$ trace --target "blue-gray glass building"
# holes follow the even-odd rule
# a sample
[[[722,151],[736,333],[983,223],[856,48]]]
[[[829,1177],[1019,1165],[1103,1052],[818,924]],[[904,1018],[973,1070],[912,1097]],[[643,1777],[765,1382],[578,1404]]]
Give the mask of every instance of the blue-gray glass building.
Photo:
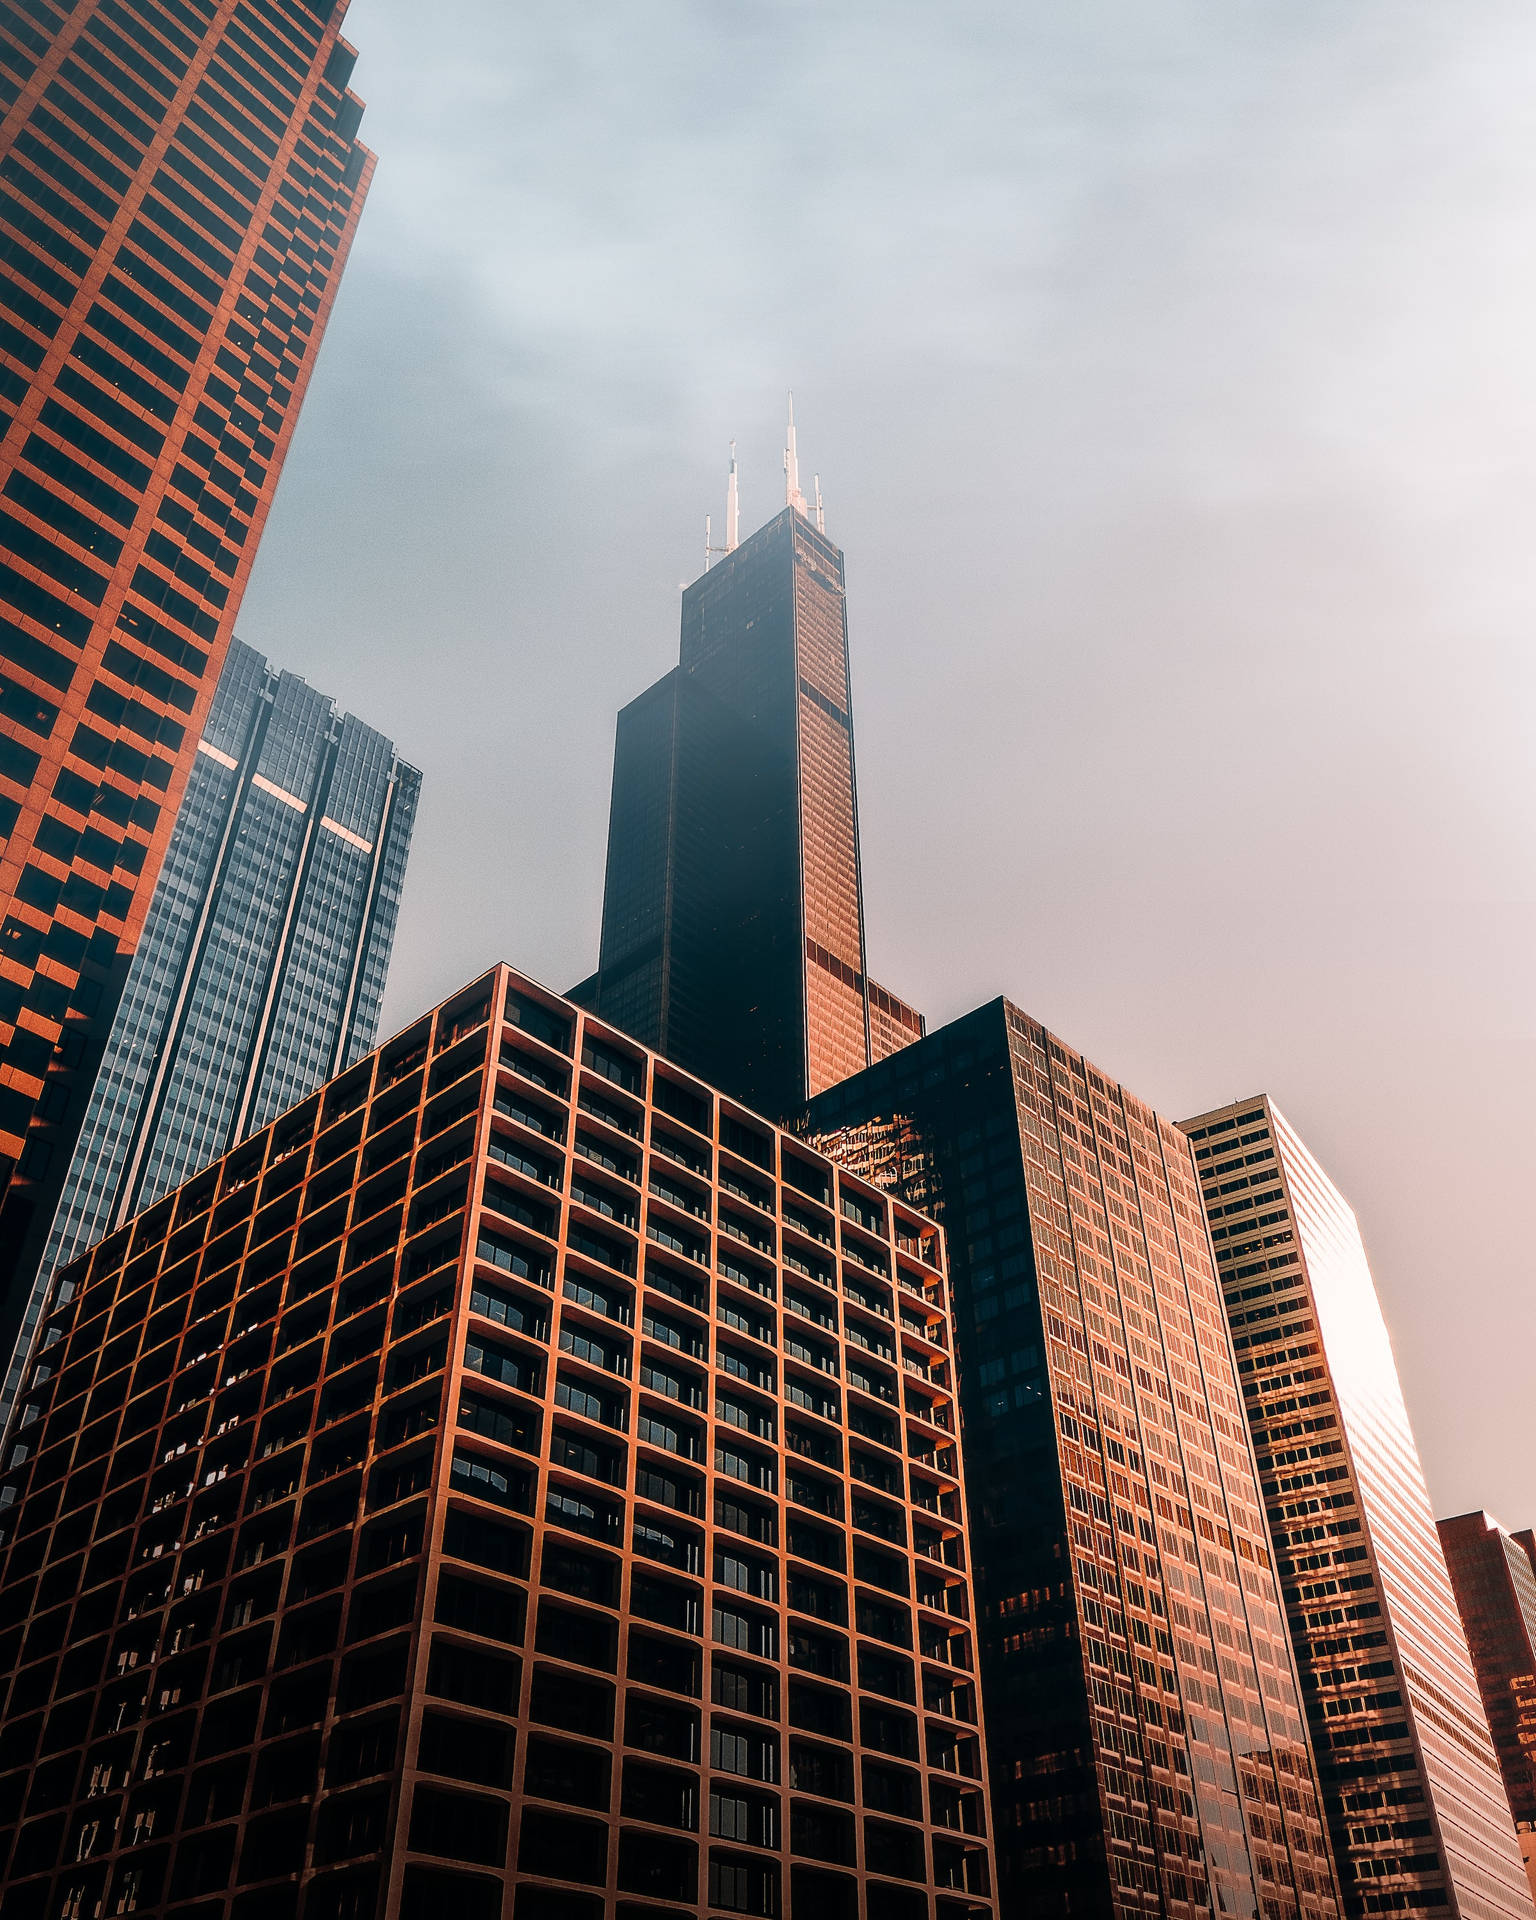
[[[259,653],[235,640],[221,678],[39,1267],[3,1392],[6,1411],[51,1273],[365,1054],[374,1044],[419,791],[420,774],[396,755],[392,743],[292,673],[275,671]]]

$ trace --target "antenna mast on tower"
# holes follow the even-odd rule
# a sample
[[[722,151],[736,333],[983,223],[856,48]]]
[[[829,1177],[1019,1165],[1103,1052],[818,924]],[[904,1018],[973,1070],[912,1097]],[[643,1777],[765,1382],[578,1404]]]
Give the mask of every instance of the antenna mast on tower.
[[[727,488],[725,542],[717,548],[712,542],[711,516],[706,515],[705,571],[711,566],[713,557],[734,551],[739,543],[739,496],[736,442],[732,439]]]
[[[807,504],[800,487],[792,391],[788,396],[788,413],[787,438],[784,456],[784,465],[786,477],[786,504],[803,515],[807,515]]]

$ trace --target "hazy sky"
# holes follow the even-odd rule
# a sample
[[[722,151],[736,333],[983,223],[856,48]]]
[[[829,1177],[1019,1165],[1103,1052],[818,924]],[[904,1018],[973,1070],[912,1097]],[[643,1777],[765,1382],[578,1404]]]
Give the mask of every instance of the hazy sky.
[[[1270,1090],[1358,1208],[1440,1512],[1487,1504],[1511,1527],[1536,1522],[1531,1205],[1536,1149],[1536,664],[1536,19],[1525,0],[1076,0],[525,4],[356,0],[348,22],[379,171],[241,621],[242,636],[390,732],[426,780],[385,1020],[394,1027],[499,957],[563,988],[595,959],[614,712],[676,659],[678,587],[700,569],[705,512],[722,513],[726,442],[741,442],[744,529],[780,505],[783,389],[795,387],[803,469],[822,473],[830,532],[847,551],[871,961],[938,1024],[1003,990],[1173,1117]]]

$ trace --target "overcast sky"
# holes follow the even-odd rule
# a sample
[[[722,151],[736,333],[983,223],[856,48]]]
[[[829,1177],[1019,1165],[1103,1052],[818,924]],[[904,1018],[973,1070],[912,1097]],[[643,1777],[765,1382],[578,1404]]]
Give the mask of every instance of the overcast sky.
[[[590,0],[586,6],[466,0],[427,16],[414,0],[356,0],[348,21],[378,174],[240,623],[243,637],[391,734],[426,779],[385,1019],[395,1027],[499,957],[563,988],[594,962],[615,710],[676,660],[678,589],[700,569],[705,512],[721,516],[727,441],[741,442],[744,530],[780,506],[783,390],[795,388],[803,470],[821,472],[830,533],[847,551],[870,954],[876,973],[940,1023],[1004,991],[1174,1118],[1269,1090],[1358,1208],[1440,1513],[1487,1505],[1512,1527],[1536,1522],[1532,1201],[1536,1155],[1536,664],[1536,19],[1525,0],[1074,0],[863,0]]]

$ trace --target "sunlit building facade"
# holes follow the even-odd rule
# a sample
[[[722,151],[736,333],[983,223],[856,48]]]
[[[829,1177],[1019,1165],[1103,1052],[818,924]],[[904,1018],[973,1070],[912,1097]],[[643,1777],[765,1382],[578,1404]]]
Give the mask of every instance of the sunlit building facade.
[[[572,997],[766,1113],[788,1114],[810,1096],[922,1035],[922,1017],[867,977],[860,867],[843,556],[803,511],[791,506],[702,574],[683,594],[680,666],[624,708],[618,723],[599,969]]]
[[[0,1420],[8,1415],[30,1337],[52,1273],[370,1050],[375,1040],[421,780],[386,739],[291,673],[278,672],[237,639],[229,653],[141,940],[137,948],[0,1399]]]
[[[145,1912],[206,1920],[730,1920],[993,1920],[994,1908],[952,1337],[942,1238],[929,1220],[523,977],[494,969],[60,1272],[0,1480],[1,1833],[5,1920]]]
[[[1487,1513],[1479,1511],[1439,1522],[1438,1530],[1514,1819],[1518,1844],[1532,1890],[1536,1896],[1536,1565],[1532,1565],[1536,1546],[1529,1531],[1511,1536]]]
[[[1005,1916],[1236,1915],[1318,1920],[1340,1911],[1249,1441],[1188,1139],[1143,1103],[1007,1001],[996,1000],[813,1101],[804,1124],[813,1145],[942,1221],[950,1247],[1001,1914]]]
[[[355,55],[338,34],[345,7],[267,0],[215,6],[199,0],[32,0],[0,8],[0,880],[0,1351],[9,1353],[213,696],[235,618],[372,173],[372,156],[356,141],[363,103],[347,89]]]
[[[1254,1098],[1188,1120],[1216,1255],[1347,1906],[1350,1915],[1448,1913],[1484,1920],[1531,1920],[1532,1899],[1516,1845],[1510,1809],[1438,1536],[1385,1325],[1355,1215],[1290,1125],[1267,1098]]]

